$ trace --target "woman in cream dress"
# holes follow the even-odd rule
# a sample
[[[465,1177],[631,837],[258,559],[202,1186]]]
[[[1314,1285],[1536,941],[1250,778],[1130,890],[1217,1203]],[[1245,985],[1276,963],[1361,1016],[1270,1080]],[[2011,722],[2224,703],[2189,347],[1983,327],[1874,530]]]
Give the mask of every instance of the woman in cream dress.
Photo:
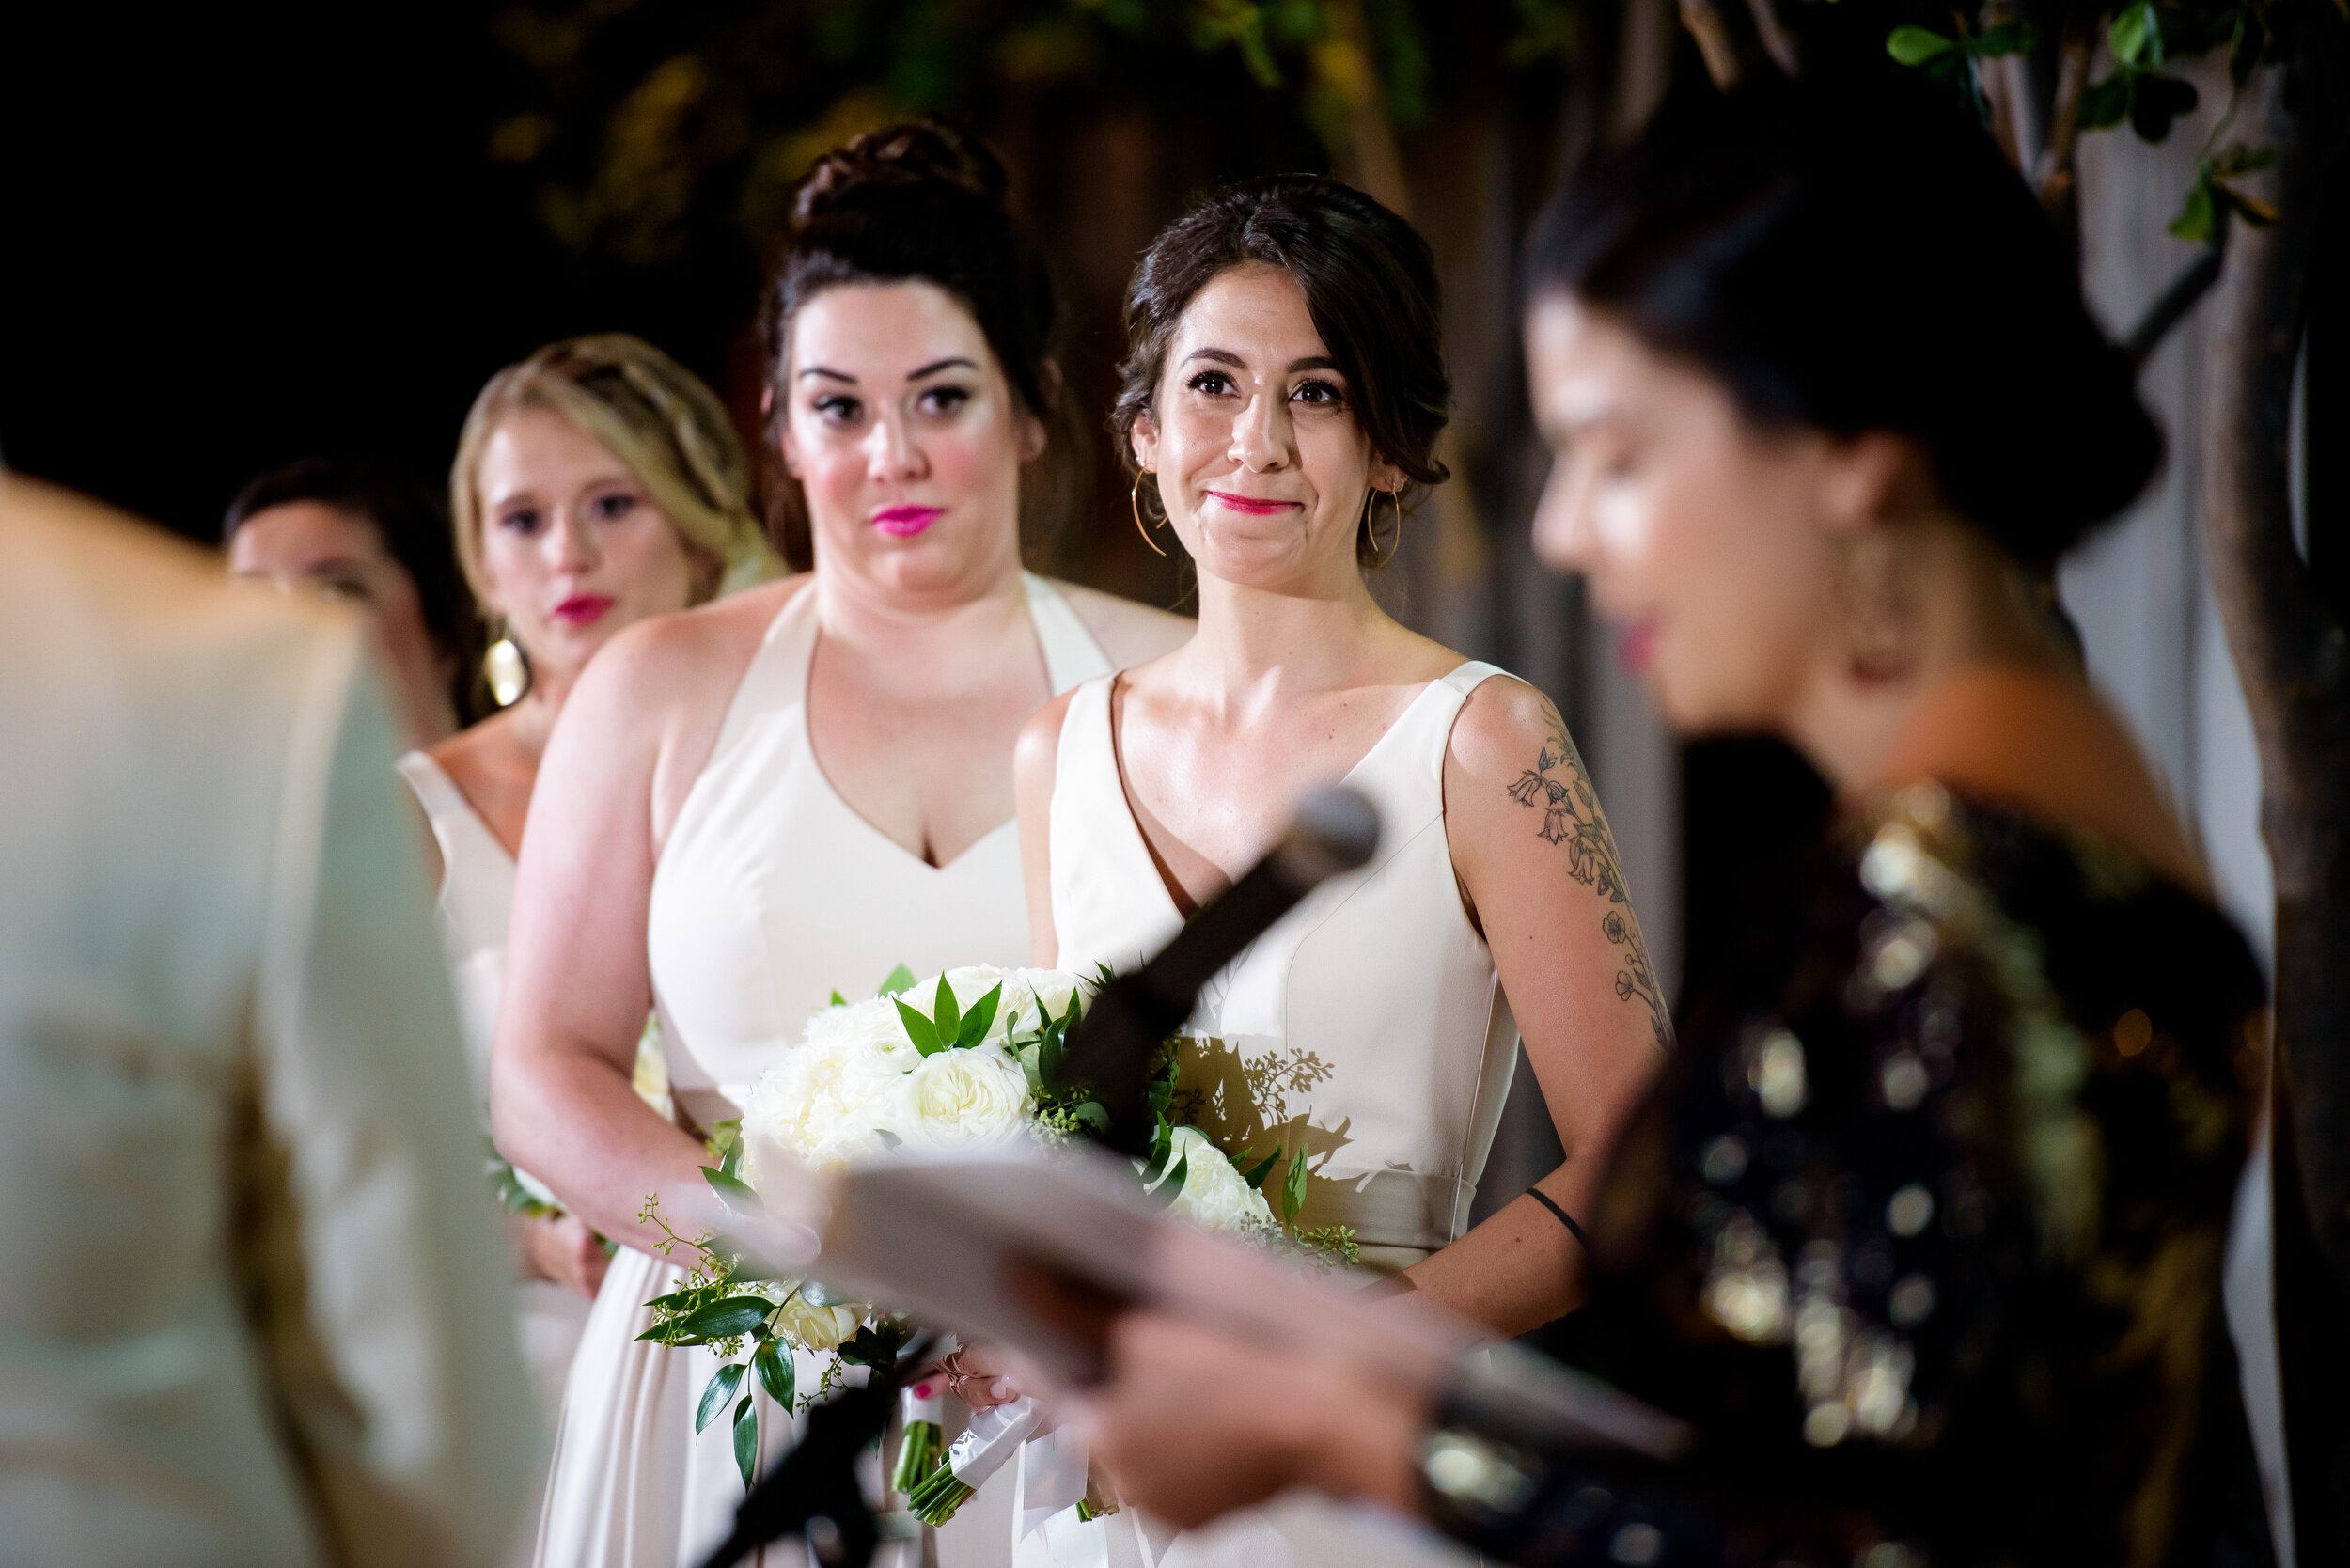
[[[1025,468],[1043,454],[1058,376],[1046,353],[1052,298],[1041,263],[1003,212],[1003,170],[984,149],[932,126],[879,131],[822,160],[799,191],[788,249],[767,293],[771,423],[793,525],[813,534],[813,572],[631,631],[587,675],[552,743],[523,858],[492,1089],[498,1140],[600,1231],[622,1243],[572,1371],[539,1543],[540,1563],[666,1568],[693,1560],[723,1532],[744,1493],[726,1430],[692,1430],[711,1356],[639,1343],[648,1301],[678,1278],[641,1215],[651,1197],[682,1232],[709,1215],[702,1132],[737,1113],[741,1092],[834,992],[870,991],[894,967],[1019,963],[1027,946],[1013,814],[1010,749],[1021,724],[1056,693],[1175,645],[1186,622],[1025,573],[1017,542]],[[677,1115],[665,1121],[630,1092],[629,1067],[647,1006],[659,1009]],[[1001,1562],[1008,1502],[983,1496],[939,1541],[943,1559]],[[762,1406],[762,1464],[788,1443],[789,1421]]]
[[[1597,800],[1556,709],[1533,688],[1406,631],[1373,603],[1362,570],[1392,557],[1406,487],[1446,478],[1432,451],[1448,400],[1431,253],[1410,227],[1357,191],[1303,175],[1256,181],[1212,196],[1159,236],[1128,295],[1130,348],[1119,413],[1146,496],[1198,568],[1199,634],[1169,656],[1084,686],[1039,714],[1023,736],[1018,773],[1037,963],[1130,967],[1265,850],[1307,790],[1343,779],[1379,806],[1385,833],[1371,864],[1321,888],[1216,977],[1201,998],[1183,1072],[1206,1121],[1260,1150],[1277,1140],[1312,1172],[1299,1224],[1351,1226],[1367,1265],[1505,1337],[1541,1325],[1574,1305],[1580,1230],[1610,1139],[1664,1056],[1668,1026]],[[1564,1165],[1472,1231],[1466,1219],[1511,1076],[1520,1030],[1567,1152]],[[1267,1564],[1335,1549],[1260,1517],[1225,1527],[1228,1559]],[[1167,1560],[1199,1560],[1201,1544],[1186,1538]]]
[[[556,342],[500,372],[484,386],[467,418],[450,478],[457,559],[528,681],[523,692],[501,691],[502,711],[429,750],[409,751],[397,764],[426,812],[442,866],[438,913],[468,1042],[477,1102],[487,1106],[489,1064],[515,878],[514,860],[548,734],[586,663],[624,627],[771,574],[776,563],[749,506],[747,464],[719,400],[695,375],[643,340],[616,333]],[[545,1419],[552,1427],[572,1357],[607,1260],[603,1241],[587,1224],[559,1209],[508,1221],[522,1278],[517,1290],[522,1341]]]

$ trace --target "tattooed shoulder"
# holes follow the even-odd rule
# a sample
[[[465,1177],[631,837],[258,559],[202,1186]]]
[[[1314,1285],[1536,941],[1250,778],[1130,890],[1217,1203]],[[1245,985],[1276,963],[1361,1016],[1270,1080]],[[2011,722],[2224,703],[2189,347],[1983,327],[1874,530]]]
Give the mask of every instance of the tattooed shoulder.
[[[1670,1048],[1670,1022],[1622,877],[1613,839],[1585,765],[1555,707],[1545,704],[1545,719],[1551,729],[1533,761],[1507,790],[1519,805],[1538,813],[1536,836],[1566,854],[1570,878],[1592,889],[1603,902],[1599,928],[1607,941],[1621,950],[1622,964],[1613,982],[1620,1000],[1645,1008],[1659,1048]]]

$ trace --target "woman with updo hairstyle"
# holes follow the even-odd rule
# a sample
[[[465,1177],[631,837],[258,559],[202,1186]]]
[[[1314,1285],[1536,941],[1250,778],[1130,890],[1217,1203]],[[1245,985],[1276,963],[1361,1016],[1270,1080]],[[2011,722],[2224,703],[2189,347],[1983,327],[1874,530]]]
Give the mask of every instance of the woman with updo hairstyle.
[[[727,1421],[697,1439],[694,1415],[714,1358],[637,1341],[682,1272],[656,1250],[666,1233],[643,1218],[650,1195],[680,1233],[716,1229],[703,1140],[834,994],[866,996],[896,968],[1020,964],[1027,945],[1013,813],[1012,745],[1022,724],[1058,692],[1180,642],[1188,622],[1024,572],[1019,522],[1059,398],[1051,286],[1036,251],[1005,208],[1005,172],[988,149],[944,127],[921,122],[872,133],[823,157],[801,184],[765,302],[770,458],[782,471],[784,532],[804,522],[812,570],[629,630],[585,674],[550,744],[521,866],[492,1091],[497,1141],[601,1233],[620,1244],[567,1386],[537,1560],[565,1567],[693,1563],[725,1534],[744,1490]],[[631,1091],[631,1070],[649,1008],[658,1012],[674,1108],[664,1118]],[[964,1510],[1000,1560],[1010,1537],[1009,1477]],[[762,1468],[789,1445],[793,1424],[760,1392]],[[823,1369],[811,1357],[798,1386],[817,1388]]]
[[[2198,855],[2123,727],[2090,689],[2041,592],[2060,557],[2143,489],[2162,449],[2124,356],[2091,321],[2058,235],[1972,117],[1903,92],[1778,87],[1677,103],[1637,144],[1574,186],[1543,220],[1528,251],[1526,337],[1536,416],[1558,455],[1534,533],[1547,561],[1583,574],[1671,724],[1687,735],[1762,730],[1792,741],[1837,791],[1832,827],[1750,915],[1733,961],[1684,1011],[1674,1069],[1634,1128],[1597,1224],[1594,1300],[1576,1335],[1591,1368],[1702,1431],[1690,1486],[1562,1466],[1513,1529],[1480,1537],[1488,1551],[1517,1556],[1586,1487],[1606,1500],[1575,1528],[1595,1544],[1636,1523],[1656,1534],[1656,1560],[1934,1564],[2269,1561],[2270,1548],[2220,1294],[2225,1242],[2261,1075],[2263,981],[2240,934],[2213,906]]]
[[[494,636],[483,682],[499,707],[489,718],[397,762],[430,822],[440,883],[438,913],[481,1105],[488,1105],[491,1043],[499,1004],[518,852],[548,736],[588,662],[625,626],[707,601],[722,589],[770,575],[773,558],[750,506],[746,463],[720,401],[698,378],[648,342],[609,333],[555,342],[494,376],[474,401],[450,474],[450,518],[440,525]],[[523,1347],[546,1417],[551,1419],[607,1257],[602,1237],[525,1172],[509,1187]]]
[[[1396,551],[1413,494],[1448,477],[1434,450],[1450,401],[1433,254],[1410,225],[1360,192],[1323,176],[1261,178],[1212,195],[1167,227],[1145,254],[1127,297],[1128,349],[1115,422],[1136,469],[1135,523],[1187,553],[1198,573],[1198,635],[1167,657],[1090,682],[1041,712],[1023,736],[1019,768],[1035,962],[1081,971],[1135,964],[1275,844],[1308,791],[1342,781],[1369,796],[1383,819],[1380,849],[1368,867],[1323,886],[1209,984],[1185,1033],[1179,1072],[1211,1135],[1232,1148],[1281,1149],[1273,1192],[1304,1162],[1303,1228],[1342,1227],[1386,1292],[1417,1291],[1501,1336],[1530,1330],[1572,1308],[1600,1160],[1669,1044],[1666,1010],[1598,799],[1556,707],[1532,686],[1407,631],[1377,606],[1366,576]],[[1472,1230],[1467,1219],[1516,1060],[1521,1033],[1568,1157]],[[1223,1547],[1238,1560],[1320,1560],[1340,1547],[1268,1516]],[[1204,1560],[1188,1541],[1169,1561]]]

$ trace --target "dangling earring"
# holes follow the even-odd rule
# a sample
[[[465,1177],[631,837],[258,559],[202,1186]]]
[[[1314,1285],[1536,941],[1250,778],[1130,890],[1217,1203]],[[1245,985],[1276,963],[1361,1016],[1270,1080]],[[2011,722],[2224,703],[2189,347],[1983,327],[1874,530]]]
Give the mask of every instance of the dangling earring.
[[[494,702],[502,709],[511,706],[526,694],[532,682],[532,673],[526,653],[511,635],[510,621],[502,622],[501,635],[485,651],[481,664],[481,673]]]
[[[1144,469],[1137,472],[1130,495],[1130,501],[1136,525],[1146,543],[1154,553],[1164,557],[1167,554],[1163,547],[1157,545],[1139,512],[1139,488],[1142,478],[1151,476],[1154,471]]]
[[[1364,519],[1364,526],[1369,537],[1372,555],[1369,564],[1371,570],[1379,570],[1391,561],[1400,546],[1401,533],[1401,510],[1400,491],[1382,491],[1374,486],[1367,497]],[[1386,556],[1380,556],[1377,551],[1374,512],[1376,499],[1384,494],[1393,503],[1394,527],[1390,544]]]
[[[1839,564],[1837,592],[1842,613],[1841,632],[1848,666],[1855,677],[1871,682],[1894,681],[1909,674],[1916,666],[1918,629],[1900,545],[1888,528],[1881,525],[1863,528],[1846,538]]]

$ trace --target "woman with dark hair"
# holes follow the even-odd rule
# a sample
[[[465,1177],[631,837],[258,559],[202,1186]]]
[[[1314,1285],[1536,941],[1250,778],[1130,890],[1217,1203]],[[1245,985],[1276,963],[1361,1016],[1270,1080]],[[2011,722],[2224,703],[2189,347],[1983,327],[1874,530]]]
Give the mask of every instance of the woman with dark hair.
[[[473,605],[450,546],[447,522],[430,490],[395,467],[362,460],[309,459],[264,473],[242,489],[227,509],[221,535],[232,575],[316,591],[358,604],[367,612],[392,682],[395,714],[410,745],[430,747],[454,732],[468,711],[474,641]]]
[[[1684,1014],[1674,1064],[1624,1140],[1592,1236],[1591,1302],[1573,1339],[1590,1369],[1695,1425],[1699,1446],[1677,1472],[1530,1447],[1477,1411],[1316,1370],[1294,1375],[1181,1324],[1130,1322],[1104,1437],[1132,1496],[1192,1520],[1297,1480],[1421,1505],[1491,1555],[1532,1563],[2150,1564],[2269,1561],[2267,1531],[2220,1301],[2224,1241],[2263,1066],[2262,980],[2240,935],[2211,904],[2197,856],[2121,726],[2089,689],[2039,594],[2054,560],[2143,487],[2160,453],[2124,357],[2092,325],[2055,234],[1979,128],[1908,97],[1784,87],[1681,103],[1549,211],[1529,248],[1527,344],[1536,416],[1558,458],[1534,529],[1545,559],[1584,575],[1681,731],[1771,731],[1800,746],[1840,792],[1832,830],[1757,906],[1733,960]],[[1343,1456],[1311,1453],[1245,1411],[1276,1403],[1283,1433],[1342,1432]],[[1192,1431],[1216,1431],[1235,1461],[1178,1466]]]
[[[1180,1060],[1201,1118],[1235,1148],[1273,1146],[1309,1169],[1299,1226],[1347,1228],[1365,1265],[1505,1337],[1529,1330],[1572,1308],[1602,1156],[1669,1044],[1666,1011],[1598,801],[1557,708],[1534,688],[1410,632],[1378,607],[1365,577],[1396,550],[1407,492],[1448,477],[1433,449],[1449,403],[1433,256],[1411,226],[1363,194],[1321,176],[1277,176],[1216,193],[1160,233],[1128,293],[1129,352],[1116,419],[1136,468],[1136,525],[1145,497],[1198,572],[1199,634],[1169,656],[1082,686],[1038,714],[1021,740],[1023,833],[1037,963],[1129,968],[1273,845],[1307,791],[1342,780],[1369,795],[1383,817],[1383,844],[1369,867],[1325,885],[1209,984]],[[1520,1033],[1568,1154],[1560,1168],[1473,1229],[1466,1221],[1515,1063]],[[1268,1519],[1228,1549],[1246,1559],[1332,1550]]]
[[[537,1552],[541,1564],[649,1565],[692,1561],[724,1534],[744,1492],[724,1422],[697,1442],[693,1418],[713,1358],[637,1341],[681,1271],[654,1251],[664,1232],[643,1218],[650,1194],[680,1231],[711,1227],[704,1133],[737,1115],[746,1088],[836,992],[874,985],[895,968],[1021,963],[1026,945],[1012,813],[1011,747],[1021,724],[1058,691],[1172,646],[1189,632],[1179,619],[1032,575],[1020,566],[1019,517],[1058,396],[1052,290],[1040,258],[1005,209],[1005,172],[988,149],[944,128],[917,123],[873,133],[822,159],[799,187],[785,251],[766,293],[770,431],[790,516],[806,521],[814,570],[625,632],[585,672],[547,747],[520,867],[492,1095],[497,1142],[598,1231],[620,1243],[571,1373]],[[631,1090],[631,1069],[649,1006],[659,1011],[676,1116],[658,1117]],[[1009,1480],[963,1529],[1008,1538]],[[791,1421],[767,1403],[760,1426],[768,1462],[790,1440]]]

